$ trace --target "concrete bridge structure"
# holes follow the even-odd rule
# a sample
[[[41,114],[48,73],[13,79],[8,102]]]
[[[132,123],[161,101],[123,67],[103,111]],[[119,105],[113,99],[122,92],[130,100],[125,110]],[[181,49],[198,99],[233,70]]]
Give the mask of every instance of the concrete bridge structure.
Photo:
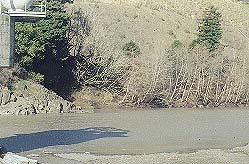
[[[24,4],[25,7],[22,9],[18,9],[16,10],[11,8],[7,8],[3,6],[3,2],[8,3],[8,1],[12,2],[14,0],[0,0],[0,67],[13,67],[14,65],[14,57],[15,37],[15,22],[25,22],[36,21],[38,20],[46,17],[46,1],[42,0],[36,0],[36,4],[37,5],[32,5],[32,8],[30,9]],[[15,1],[19,1],[21,0],[17,0]],[[38,4],[37,1],[39,2]]]
[[[15,38],[14,31],[14,23],[15,25],[14,19],[10,19],[12,18],[8,15],[6,14],[1,14],[0,17],[0,67],[12,67],[14,64],[14,42]]]

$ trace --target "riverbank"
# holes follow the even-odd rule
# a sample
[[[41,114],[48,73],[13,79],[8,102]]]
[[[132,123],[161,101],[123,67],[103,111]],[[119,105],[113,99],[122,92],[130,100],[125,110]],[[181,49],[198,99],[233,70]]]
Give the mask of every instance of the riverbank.
[[[217,164],[223,164],[232,163],[247,164],[249,160],[249,145],[245,145],[247,146],[232,148],[234,149],[220,149],[200,150],[196,152],[186,153],[181,153],[177,152],[167,153],[147,154],[139,155],[108,155],[92,154],[88,152],[82,153],[62,153],[54,154],[49,152],[45,152],[37,154],[21,153],[22,155],[27,157],[36,161],[38,160],[40,164],[83,164],[81,163],[88,164],[135,164],[139,163],[144,164],[177,164],[179,163],[184,164],[210,164],[208,163]]]
[[[83,113],[88,112],[84,107],[84,110],[81,106],[77,106],[71,102],[66,100],[53,91],[48,89],[42,85],[37,83],[26,77],[25,73],[17,69],[5,69],[1,68],[0,71],[1,76],[0,77],[0,116],[7,115],[34,115],[38,114],[59,113]]]
[[[76,153],[62,154],[64,153],[56,154],[51,154],[47,153],[39,154],[34,154],[26,155],[30,158],[37,160],[42,164],[83,164],[81,163],[88,164],[135,164],[139,163],[144,164],[180,164],[178,163],[185,164],[210,164],[208,163],[217,164],[223,164],[232,163],[247,164],[249,160],[249,154],[248,156],[249,149],[249,145],[241,147],[237,147],[232,149],[225,150],[219,149],[204,150],[200,150],[196,152],[186,153],[161,153],[155,154],[133,155],[101,155],[86,153]]]
[[[72,160],[82,162],[85,164],[93,164],[91,163],[98,164],[138,164],[136,163],[143,164],[175,164],[179,163],[184,164],[211,164],[209,163],[216,164],[223,164],[232,163],[247,164],[249,160],[248,151],[249,153],[249,146],[240,147],[228,150],[223,150],[219,149],[213,150],[201,150],[197,152],[191,153],[162,153],[158,154],[140,155],[123,155],[105,156],[101,155],[81,154],[56,154],[55,156],[61,158],[65,160]]]

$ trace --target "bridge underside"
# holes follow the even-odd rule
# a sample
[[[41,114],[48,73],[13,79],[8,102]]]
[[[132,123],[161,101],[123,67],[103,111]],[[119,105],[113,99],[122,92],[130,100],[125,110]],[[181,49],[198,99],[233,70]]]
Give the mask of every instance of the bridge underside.
[[[33,22],[37,21],[46,17],[46,12],[28,12],[22,11],[24,12],[20,11],[18,12],[16,11],[12,12],[7,12],[7,14],[11,16],[11,19],[12,17],[15,21],[16,22]]]

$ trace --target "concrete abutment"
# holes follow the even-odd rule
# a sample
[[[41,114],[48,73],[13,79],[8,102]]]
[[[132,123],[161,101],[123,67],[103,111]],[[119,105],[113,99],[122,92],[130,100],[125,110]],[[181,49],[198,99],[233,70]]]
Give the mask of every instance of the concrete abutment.
[[[15,34],[14,28],[15,26],[15,22],[13,17],[12,19],[9,15],[5,14],[0,14],[0,67],[13,67],[14,63],[14,52]]]

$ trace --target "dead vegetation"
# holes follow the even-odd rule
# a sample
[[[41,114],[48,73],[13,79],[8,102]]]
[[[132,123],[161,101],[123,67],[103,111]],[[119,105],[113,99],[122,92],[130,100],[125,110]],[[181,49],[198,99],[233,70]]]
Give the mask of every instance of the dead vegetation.
[[[183,50],[171,51],[165,52],[160,59],[143,64],[139,69],[133,71],[128,81],[125,86],[126,87],[124,101],[130,101],[138,105],[148,105],[160,107],[196,107],[203,106],[216,107],[224,105],[241,106],[248,104],[248,79],[246,75],[248,71],[247,65],[245,60],[239,58],[235,53],[233,59],[229,59],[223,56],[212,57],[208,56],[208,52],[202,49],[197,50],[193,52],[186,51],[182,49]]]
[[[133,42],[136,48],[139,52],[137,55],[131,54],[132,58],[126,55],[121,51],[130,43],[127,39],[134,40],[134,38],[125,38],[126,42],[120,46],[118,41],[113,34],[108,33],[108,28],[99,22],[97,13],[79,10],[77,7],[71,8],[72,18],[72,28],[70,34],[72,45],[71,54],[77,57],[76,66],[74,71],[78,81],[79,85],[97,88],[119,96],[119,103],[123,105],[127,103],[138,106],[167,107],[200,107],[237,106],[246,106],[248,103],[248,93],[249,80],[247,76],[248,72],[247,59],[245,55],[248,51],[248,45],[246,48],[245,40],[248,44],[248,34],[245,28],[249,26],[247,19],[248,15],[242,15],[249,11],[245,11],[248,7],[232,1],[223,2],[198,0],[194,1],[164,1],[159,0],[149,1],[126,1],[122,0],[114,1],[91,1],[98,9],[102,2],[119,4],[128,3],[138,8],[147,7],[153,10],[164,11],[169,9],[179,14],[190,18],[196,20],[200,14],[203,8],[211,3],[215,3],[218,7],[223,6],[221,9],[224,16],[224,31],[225,35],[222,42],[227,47],[222,53],[218,52],[214,55],[210,56],[209,52],[201,46],[197,47],[192,51],[189,51],[185,43],[178,40],[177,36],[174,36],[176,46],[171,47],[169,46],[163,48],[161,41],[152,40],[155,45],[159,45],[158,49],[155,47],[149,51],[144,52],[144,44],[136,43],[137,39]],[[239,8],[241,13],[229,12],[230,8],[233,9]],[[91,2],[82,0],[79,4]],[[231,39],[235,34],[237,39]],[[223,7],[225,3],[227,8]],[[229,21],[232,16],[233,20]],[[229,36],[230,32],[233,35]]]

